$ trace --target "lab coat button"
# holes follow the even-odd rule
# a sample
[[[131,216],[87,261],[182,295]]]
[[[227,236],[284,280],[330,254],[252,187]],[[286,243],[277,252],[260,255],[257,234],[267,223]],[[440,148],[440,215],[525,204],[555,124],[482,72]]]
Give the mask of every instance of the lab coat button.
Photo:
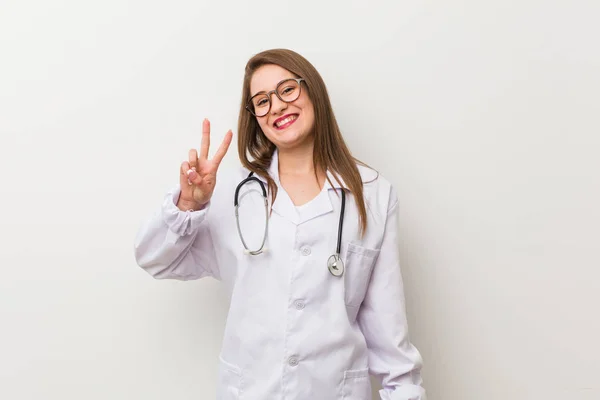
[[[301,249],[301,251],[302,255],[307,256],[311,254],[311,250],[310,247],[306,246],[303,246]]]
[[[290,357],[288,360],[288,364],[291,366],[297,366],[298,364],[298,359],[295,357]]]
[[[295,306],[297,310],[301,310],[304,309],[305,305],[302,301],[298,300],[295,302]]]

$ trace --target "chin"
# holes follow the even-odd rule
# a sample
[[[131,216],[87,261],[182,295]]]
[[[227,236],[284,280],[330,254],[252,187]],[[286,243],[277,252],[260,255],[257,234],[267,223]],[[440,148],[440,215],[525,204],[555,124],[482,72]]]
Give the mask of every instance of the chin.
[[[306,134],[303,129],[298,129],[299,127],[290,127],[290,128],[280,131],[274,129],[270,129],[268,137],[271,141],[279,147],[286,147],[295,146],[304,142],[310,136]]]

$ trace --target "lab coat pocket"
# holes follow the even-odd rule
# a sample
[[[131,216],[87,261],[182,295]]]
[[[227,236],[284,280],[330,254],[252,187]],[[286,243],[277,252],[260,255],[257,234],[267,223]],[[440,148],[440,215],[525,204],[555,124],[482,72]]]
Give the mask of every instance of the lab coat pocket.
[[[219,357],[218,383],[217,386],[217,400],[237,400],[241,399],[242,385],[242,373],[240,368],[227,362],[221,357]]]
[[[365,296],[368,286],[374,264],[379,254],[379,250],[371,249],[359,246],[349,242],[344,262],[345,266],[344,280],[345,302],[347,306],[355,307],[359,307]]]
[[[371,399],[372,395],[371,390],[371,385],[369,375],[368,368],[355,370],[348,370],[344,372],[344,378],[342,388],[342,400],[366,400]]]

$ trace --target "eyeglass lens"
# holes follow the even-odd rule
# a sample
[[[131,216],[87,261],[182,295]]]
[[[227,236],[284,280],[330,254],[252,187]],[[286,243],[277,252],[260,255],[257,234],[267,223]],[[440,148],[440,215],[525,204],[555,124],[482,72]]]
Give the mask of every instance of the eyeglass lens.
[[[299,84],[295,79],[291,79],[280,82],[276,88],[276,94],[282,101],[287,102],[295,101],[300,96],[300,89]],[[250,105],[251,111],[258,117],[266,115],[270,109],[271,99],[270,94],[261,93],[251,98]]]

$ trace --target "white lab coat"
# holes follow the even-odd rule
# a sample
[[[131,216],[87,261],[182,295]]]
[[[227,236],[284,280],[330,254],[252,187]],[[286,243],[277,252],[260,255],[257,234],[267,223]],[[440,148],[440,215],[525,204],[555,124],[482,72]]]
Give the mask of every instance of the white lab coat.
[[[234,210],[234,194],[237,184],[249,174],[241,166],[236,173],[219,173],[215,191],[209,205],[201,211],[180,211],[175,205],[179,195],[179,186],[168,193],[160,211],[140,228],[135,241],[135,254],[138,264],[155,278],[187,280],[211,276],[224,283],[231,300],[219,362],[217,400],[362,400],[371,399],[369,372],[382,380],[381,400],[425,400],[420,373],[422,361],[419,352],[409,341],[398,249],[398,198],[390,183],[371,169],[360,166],[368,215],[368,226],[365,236],[361,238],[354,197],[347,193],[341,251],[346,270],[342,277],[332,276],[327,267],[327,260],[336,248],[341,201],[338,184],[329,173],[333,187],[327,181],[317,197],[298,210],[279,183],[277,151],[269,172],[279,187],[269,220],[266,252],[257,256],[245,254],[237,231]],[[251,250],[259,247],[264,230],[265,218],[264,204],[257,183],[249,183],[240,190],[240,226]]]

